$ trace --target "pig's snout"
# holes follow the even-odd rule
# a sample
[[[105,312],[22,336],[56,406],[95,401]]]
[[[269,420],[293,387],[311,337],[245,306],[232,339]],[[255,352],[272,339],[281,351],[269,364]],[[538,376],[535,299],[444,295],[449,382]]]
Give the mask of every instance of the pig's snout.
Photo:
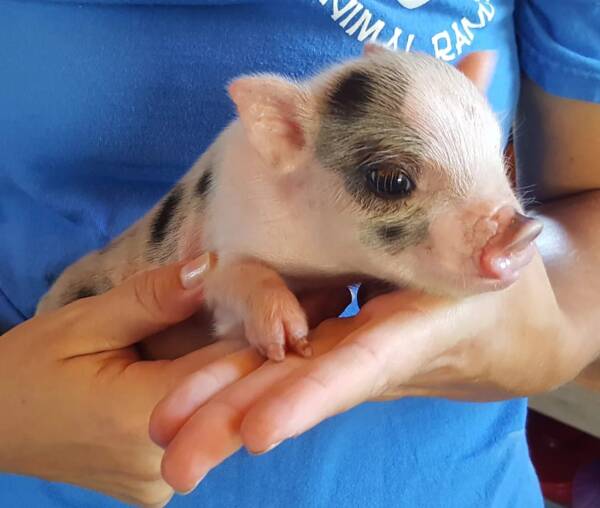
[[[518,278],[520,270],[531,261],[535,252],[533,243],[542,231],[542,222],[522,214],[510,205],[500,209],[491,220],[497,225],[496,232],[487,242],[481,251],[479,262],[482,277],[495,280],[504,285],[510,284]]]
[[[520,272],[532,259],[535,253],[534,241],[543,228],[540,222],[519,212],[513,201],[497,205],[498,198],[490,198],[485,200],[469,201],[462,205],[435,215],[429,227],[429,239],[414,250],[415,279],[426,288],[430,288],[437,292],[446,292],[457,295],[466,295],[507,288],[519,278]],[[420,273],[418,269],[424,267]]]

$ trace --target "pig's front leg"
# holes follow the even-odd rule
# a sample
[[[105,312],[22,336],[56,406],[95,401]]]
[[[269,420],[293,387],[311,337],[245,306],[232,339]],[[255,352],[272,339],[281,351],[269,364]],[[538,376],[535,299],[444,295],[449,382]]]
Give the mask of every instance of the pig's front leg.
[[[299,302],[278,273],[258,261],[250,260],[237,260],[231,262],[219,264],[219,268],[208,277],[205,286],[205,297],[209,306],[214,309],[216,333],[220,337],[229,335],[241,325],[248,341],[269,359],[280,361],[284,359],[286,347],[303,356],[309,356],[312,351],[307,339],[308,325],[306,316]]]

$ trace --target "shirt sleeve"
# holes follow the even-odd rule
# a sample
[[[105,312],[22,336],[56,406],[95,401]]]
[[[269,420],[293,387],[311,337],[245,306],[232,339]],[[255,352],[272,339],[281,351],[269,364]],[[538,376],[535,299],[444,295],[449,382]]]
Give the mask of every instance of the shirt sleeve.
[[[549,93],[568,98],[600,103],[600,0],[517,0],[515,6],[515,21],[521,66],[526,75]]]

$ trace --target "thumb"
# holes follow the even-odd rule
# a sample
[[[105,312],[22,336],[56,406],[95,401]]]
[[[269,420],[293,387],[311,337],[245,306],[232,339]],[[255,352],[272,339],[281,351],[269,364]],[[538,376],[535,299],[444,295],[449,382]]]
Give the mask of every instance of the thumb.
[[[85,318],[80,317],[76,325],[78,333],[68,334],[74,337],[74,343],[69,345],[69,353],[73,356],[123,348],[131,345],[147,337],[188,318],[198,311],[202,300],[203,281],[206,273],[214,267],[215,257],[208,252],[186,264],[179,263],[136,274],[117,287],[97,297],[89,298],[92,311],[82,306]],[[96,338],[94,343],[80,341],[82,335]]]

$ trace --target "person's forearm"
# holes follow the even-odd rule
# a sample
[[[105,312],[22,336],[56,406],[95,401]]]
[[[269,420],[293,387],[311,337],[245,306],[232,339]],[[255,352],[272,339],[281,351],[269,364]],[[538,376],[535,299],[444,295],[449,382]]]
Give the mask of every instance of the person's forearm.
[[[600,356],[600,293],[600,234],[600,191],[592,191],[560,199],[542,206],[537,210],[538,216],[544,221],[545,229],[538,242],[538,246],[542,255],[556,298],[560,308],[573,327],[573,345],[569,349],[576,363],[575,368],[580,370]]]
[[[544,222],[545,228],[537,243],[559,308],[566,325],[560,333],[560,342],[573,365],[573,374],[597,358],[600,352],[600,315],[596,310],[600,305],[600,177],[597,167],[600,156],[600,105],[558,97],[548,93],[529,79],[524,77],[519,105],[520,117],[516,124],[515,137],[519,184],[542,205],[534,210]]]

